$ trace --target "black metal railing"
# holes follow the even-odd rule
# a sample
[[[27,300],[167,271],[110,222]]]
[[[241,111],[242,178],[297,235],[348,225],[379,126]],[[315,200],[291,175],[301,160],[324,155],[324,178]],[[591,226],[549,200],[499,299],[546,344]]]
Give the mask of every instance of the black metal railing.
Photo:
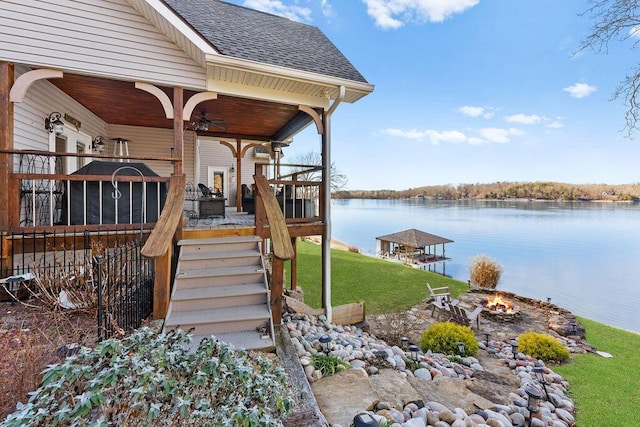
[[[153,308],[153,265],[150,259],[143,257],[140,253],[141,247],[135,243],[121,247],[115,248],[109,256],[96,255],[95,261],[98,301],[98,342],[117,333],[123,333],[139,327],[144,319],[151,315]]]
[[[12,227],[26,229],[50,227],[125,224],[154,224],[162,211],[168,186],[168,178],[158,176],[143,163],[94,162],[90,164],[101,165],[88,169],[82,168],[71,174],[66,173],[65,165],[74,160],[78,167],[93,159],[85,155],[31,151],[27,152],[15,151],[14,172],[9,174],[11,191],[17,195],[14,204],[19,211],[10,213],[16,219],[11,219]]]
[[[151,315],[153,307],[153,283],[154,273],[152,260],[142,256],[140,252],[146,236],[141,234],[139,228],[107,232],[90,232],[86,230],[78,230],[58,232],[46,232],[0,233],[0,278],[22,275],[33,277],[55,289],[54,294],[66,286],[83,285],[90,295],[83,302],[83,309],[96,309],[99,341],[120,332],[125,332],[139,327],[144,319]]]

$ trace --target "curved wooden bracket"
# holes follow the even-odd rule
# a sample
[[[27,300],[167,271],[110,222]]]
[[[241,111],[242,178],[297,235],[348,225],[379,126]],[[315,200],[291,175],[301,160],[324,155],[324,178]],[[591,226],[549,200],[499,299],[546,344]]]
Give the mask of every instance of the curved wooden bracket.
[[[163,107],[167,119],[174,119],[174,112],[173,105],[168,95],[159,88],[153,85],[143,82],[135,82],[135,88],[139,89],[149,93],[155,96],[159,100]]]
[[[23,101],[26,93],[33,83],[39,80],[53,78],[63,78],[63,72],[58,70],[46,69],[39,69],[26,72],[17,78],[10,91],[10,102],[19,103]]]
[[[195,108],[199,103],[204,101],[209,100],[217,99],[218,94],[214,92],[200,92],[190,97],[188,101],[184,104],[183,120],[189,120]]]
[[[324,127],[322,122],[322,118],[320,116],[315,110],[308,106],[304,105],[299,105],[299,110],[304,112],[311,116],[314,121],[316,125],[317,133],[321,136],[324,132]]]
[[[231,151],[234,158],[237,157],[237,153],[236,148],[233,144],[223,140],[220,140],[219,142],[220,144],[228,147]]]
[[[241,153],[241,158],[244,158],[247,152],[250,148],[262,145],[263,144],[255,143],[249,143],[242,148]]]

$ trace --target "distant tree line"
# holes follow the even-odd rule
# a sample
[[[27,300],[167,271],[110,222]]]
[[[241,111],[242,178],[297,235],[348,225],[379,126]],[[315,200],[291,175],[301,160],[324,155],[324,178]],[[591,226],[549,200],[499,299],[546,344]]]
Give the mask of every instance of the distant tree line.
[[[498,182],[487,184],[470,184],[425,186],[403,190],[342,190],[334,192],[333,198],[342,199],[358,198],[365,199],[395,199],[418,198],[457,200],[462,199],[522,199],[575,201],[580,200],[640,201],[640,184],[611,185],[601,184],[568,184],[553,182]]]

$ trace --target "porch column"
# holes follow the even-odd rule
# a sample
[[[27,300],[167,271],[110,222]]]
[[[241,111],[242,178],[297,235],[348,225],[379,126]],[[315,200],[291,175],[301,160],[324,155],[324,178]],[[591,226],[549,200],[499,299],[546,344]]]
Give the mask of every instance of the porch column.
[[[323,219],[324,227],[322,242],[322,288],[321,301],[328,321],[332,321],[331,294],[331,258],[330,247],[332,238],[331,229],[331,174],[330,141],[330,114],[325,110],[322,114],[324,126],[324,131],[321,136],[322,142],[322,175],[324,215]]]
[[[322,112],[322,121],[324,125],[322,136],[322,171],[323,177],[322,184],[324,204],[324,232],[322,242],[322,304],[328,321],[332,322],[331,291],[331,252],[330,252],[332,236],[331,211],[331,117],[344,98],[346,91],[345,86],[340,86],[338,96],[331,105],[330,107]]]
[[[235,155],[236,163],[236,170],[235,174],[236,188],[236,212],[241,212],[242,208],[242,193],[241,188],[242,164],[242,160],[244,156],[244,152],[241,146],[242,140],[238,138],[236,141],[236,157]]]
[[[183,111],[183,87],[174,87],[174,97],[173,101],[174,107],[174,116],[173,120],[174,128],[174,140],[172,157],[179,159],[174,164],[174,175],[183,175],[183,154],[184,134]]]
[[[293,249],[294,255],[290,262],[291,273],[290,274],[290,287],[293,292],[297,289],[297,238],[293,237],[295,238],[291,238],[291,241]]]
[[[13,104],[10,100],[10,91],[14,81],[14,64],[6,62],[0,62],[0,150],[13,150],[14,126],[14,113]],[[12,166],[11,155],[4,153],[0,153],[0,199],[6,203],[0,203],[0,230],[7,230],[9,225],[9,207],[6,201],[11,199],[8,194],[9,188],[9,174],[12,170]]]

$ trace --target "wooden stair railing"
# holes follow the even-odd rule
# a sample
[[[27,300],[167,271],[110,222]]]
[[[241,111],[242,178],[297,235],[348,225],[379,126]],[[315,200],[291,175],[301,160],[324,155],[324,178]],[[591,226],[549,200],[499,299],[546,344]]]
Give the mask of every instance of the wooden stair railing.
[[[185,192],[185,175],[171,175],[169,183],[169,189],[163,210],[156,224],[141,251],[143,256],[155,259],[155,269],[153,315],[155,319],[164,318],[167,312],[170,298],[171,268],[171,250],[173,237],[183,216]]]
[[[265,176],[261,175],[255,175],[254,180],[259,196],[255,199],[261,201],[264,209],[269,227],[271,241],[274,257],[272,265],[271,286],[271,306],[273,323],[277,325],[281,324],[283,301],[284,261],[294,258],[294,251],[286,222],[277,200],[271,189]]]

